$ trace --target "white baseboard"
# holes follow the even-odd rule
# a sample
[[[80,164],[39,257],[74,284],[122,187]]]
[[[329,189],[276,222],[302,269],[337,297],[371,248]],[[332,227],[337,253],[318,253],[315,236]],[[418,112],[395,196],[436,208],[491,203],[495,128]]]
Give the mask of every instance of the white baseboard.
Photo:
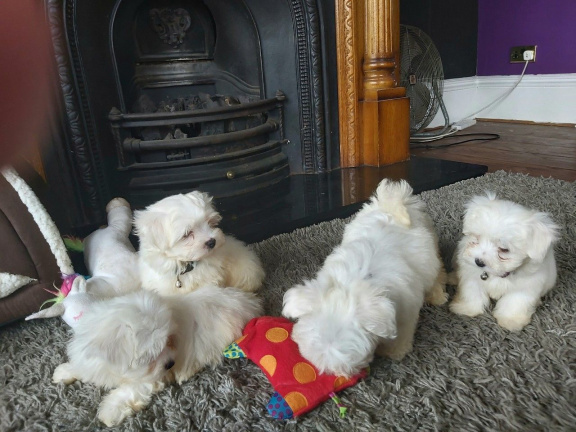
[[[576,74],[547,74],[545,75],[524,75],[519,85],[502,101],[475,115],[471,118],[529,121],[540,123],[563,123],[576,124]],[[446,80],[444,84],[443,99],[449,115],[451,124],[467,118],[493,102],[515,85],[520,76],[476,76]],[[436,127],[444,124],[444,117],[439,109],[435,118],[428,127]]]

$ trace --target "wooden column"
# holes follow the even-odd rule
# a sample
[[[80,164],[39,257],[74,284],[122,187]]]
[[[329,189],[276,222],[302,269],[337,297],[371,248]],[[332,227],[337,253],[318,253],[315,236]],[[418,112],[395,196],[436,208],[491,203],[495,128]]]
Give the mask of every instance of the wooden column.
[[[364,165],[377,166],[385,165],[409,159],[409,100],[405,96],[405,89],[399,86],[399,0],[336,0],[338,78],[341,167],[352,167]]]

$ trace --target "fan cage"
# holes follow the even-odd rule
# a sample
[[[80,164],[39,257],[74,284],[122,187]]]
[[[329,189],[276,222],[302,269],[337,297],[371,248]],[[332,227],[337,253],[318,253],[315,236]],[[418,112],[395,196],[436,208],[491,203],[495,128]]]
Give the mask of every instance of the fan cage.
[[[432,122],[441,106],[446,120],[446,128],[448,121],[442,100],[444,77],[443,67],[439,53],[429,36],[417,27],[400,25],[400,68],[401,86],[405,87],[407,96],[410,100],[410,134],[414,135],[422,131]]]

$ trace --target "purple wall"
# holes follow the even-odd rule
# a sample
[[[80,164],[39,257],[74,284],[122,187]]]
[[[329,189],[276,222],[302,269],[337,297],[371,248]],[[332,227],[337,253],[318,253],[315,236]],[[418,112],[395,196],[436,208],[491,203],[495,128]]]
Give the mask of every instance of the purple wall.
[[[576,73],[576,0],[478,0],[478,57],[477,76],[494,75],[518,75],[522,72],[523,64],[509,64],[509,51],[512,46],[529,45],[537,45],[536,62],[528,64],[526,74],[557,74]]]

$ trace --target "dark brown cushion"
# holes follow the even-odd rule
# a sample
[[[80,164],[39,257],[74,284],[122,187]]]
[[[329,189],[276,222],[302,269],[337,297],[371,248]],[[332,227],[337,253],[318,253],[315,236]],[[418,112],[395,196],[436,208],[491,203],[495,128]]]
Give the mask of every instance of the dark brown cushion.
[[[27,208],[21,200],[18,194],[2,175],[0,175],[0,248],[2,252],[0,256],[0,272],[22,275],[38,280],[18,290],[8,296],[0,299],[0,325],[21,319],[38,310],[44,300],[54,297],[42,288],[52,288],[53,284],[60,285],[60,272],[57,262],[41,232]]]

